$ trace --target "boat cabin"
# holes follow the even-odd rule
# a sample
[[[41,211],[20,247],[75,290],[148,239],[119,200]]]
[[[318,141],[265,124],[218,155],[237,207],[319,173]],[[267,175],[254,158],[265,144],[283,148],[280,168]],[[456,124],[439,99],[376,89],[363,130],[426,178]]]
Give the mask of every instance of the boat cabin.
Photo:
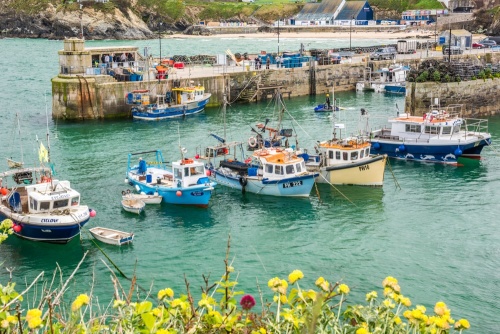
[[[391,130],[391,136],[399,136],[404,137],[410,135],[433,135],[437,136],[444,135],[452,135],[460,132],[463,121],[461,118],[455,117],[452,118],[445,110],[433,110],[432,111],[423,115],[422,117],[418,116],[409,116],[406,114],[402,114],[397,118],[388,121],[392,123]]]
[[[355,139],[346,139],[331,142],[329,141],[321,142],[319,146],[327,165],[344,164],[350,162],[356,162],[362,159],[369,157],[370,151],[370,143],[363,141],[360,143]]]
[[[53,180],[52,183],[42,183],[26,186],[25,188],[27,196],[20,194],[24,193],[24,189],[20,188],[19,191],[13,191],[7,200],[12,209],[17,212],[42,213],[52,212],[55,210],[68,210],[80,204],[80,194],[76,191],[70,188],[70,181],[63,181]]]
[[[286,177],[289,177],[306,172],[306,168],[304,159],[295,155],[291,152],[286,151],[274,154],[268,157],[262,157],[261,161],[262,165],[263,178],[274,179],[282,179]],[[261,151],[256,154],[260,155]]]
[[[205,167],[203,163],[189,159],[184,159],[172,163],[174,183],[177,181],[178,187],[186,187],[197,184],[202,184],[210,182],[207,176],[206,177]]]
[[[178,104],[183,104],[195,101],[203,100],[205,90],[204,86],[193,86],[189,87],[184,87],[172,88],[172,92],[169,97],[168,91],[165,99],[167,103]]]

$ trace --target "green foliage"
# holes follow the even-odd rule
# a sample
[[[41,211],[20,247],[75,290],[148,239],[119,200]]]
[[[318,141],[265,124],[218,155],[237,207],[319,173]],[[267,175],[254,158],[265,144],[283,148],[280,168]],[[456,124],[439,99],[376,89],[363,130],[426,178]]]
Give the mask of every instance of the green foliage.
[[[424,82],[428,81],[429,77],[429,73],[427,70],[423,72],[416,78],[416,82]]]
[[[435,70],[433,73],[433,81],[438,82],[442,81],[441,80],[441,73],[439,71]]]
[[[446,74],[443,79],[444,79],[444,82],[451,82],[451,76],[448,74]]]
[[[233,17],[238,16],[242,11],[247,10],[246,4],[238,4],[238,5],[230,3],[224,3],[218,2],[216,3],[212,3],[204,8],[197,16],[202,20],[211,20],[218,21],[226,19]]]
[[[12,220],[8,219],[4,219],[0,224],[0,244],[7,239],[8,235],[12,234],[13,232],[13,228],[12,230],[13,224]]]
[[[51,0],[14,0],[10,2],[8,6],[15,11],[21,13],[23,13],[31,15],[37,14],[41,11],[45,10],[47,8],[48,4],[52,2]]]

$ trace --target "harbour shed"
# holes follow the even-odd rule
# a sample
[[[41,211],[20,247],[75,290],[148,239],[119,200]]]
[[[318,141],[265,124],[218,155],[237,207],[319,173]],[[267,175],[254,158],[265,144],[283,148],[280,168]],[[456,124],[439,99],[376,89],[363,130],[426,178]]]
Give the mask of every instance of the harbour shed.
[[[462,49],[470,49],[472,46],[472,33],[464,29],[458,29],[456,30],[450,30],[444,31],[440,34],[439,39],[439,44],[446,46],[450,45],[453,46],[458,46]],[[451,37],[451,42],[449,41]]]
[[[306,3],[301,11],[292,18],[291,22],[295,25],[305,26],[328,25],[348,25],[352,24],[361,25],[367,25],[369,20],[373,20],[373,10],[367,1],[324,0],[320,3]]]

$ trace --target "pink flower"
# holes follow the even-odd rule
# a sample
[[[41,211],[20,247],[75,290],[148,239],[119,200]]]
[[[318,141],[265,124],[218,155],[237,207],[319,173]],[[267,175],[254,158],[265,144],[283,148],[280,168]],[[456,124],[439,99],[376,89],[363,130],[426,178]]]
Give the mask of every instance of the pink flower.
[[[256,303],[254,297],[251,295],[246,295],[244,296],[243,296],[240,302],[240,304],[244,310],[248,311],[252,309],[255,305]]]

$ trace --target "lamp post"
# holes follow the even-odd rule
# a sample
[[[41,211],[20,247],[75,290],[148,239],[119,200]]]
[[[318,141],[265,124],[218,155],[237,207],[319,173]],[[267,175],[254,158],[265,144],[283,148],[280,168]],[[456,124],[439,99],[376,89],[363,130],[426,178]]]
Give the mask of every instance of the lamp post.
[[[350,44],[349,51],[351,51],[351,47],[352,45],[351,41],[352,41],[351,37],[352,31],[352,21],[354,20],[354,16],[353,16],[350,21],[349,38],[350,36],[349,40]]]
[[[159,40],[160,54],[160,58],[159,62],[161,66],[162,57],[161,52],[162,47],[161,46],[161,32],[162,22],[160,22],[159,25],[159,32],[158,30]]]

